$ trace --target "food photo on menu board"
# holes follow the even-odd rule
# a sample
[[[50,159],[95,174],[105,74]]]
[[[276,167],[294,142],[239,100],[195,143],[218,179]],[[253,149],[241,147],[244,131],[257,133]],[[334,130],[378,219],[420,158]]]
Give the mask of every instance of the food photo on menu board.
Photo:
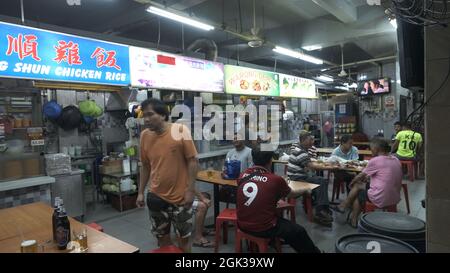
[[[279,83],[278,74],[266,71],[235,66],[225,65],[225,92],[231,94],[251,95],[268,96],[279,96]]]
[[[224,92],[224,66],[220,63],[171,54],[142,48],[130,47],[130,65],[132,73],[131,82],[131,86],[192,91],[200,91],[222,93]]]
[[[307,79],[293,76],[284,74],[279,74],[280,80],[280,96],[283,97],[307,98],[317,98],[315,82],[314,80]]]

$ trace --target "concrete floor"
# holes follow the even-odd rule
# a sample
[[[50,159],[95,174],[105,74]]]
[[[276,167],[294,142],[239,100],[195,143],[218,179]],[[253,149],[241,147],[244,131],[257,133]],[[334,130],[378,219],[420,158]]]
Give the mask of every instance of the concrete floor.
[[[147,209],[135,209],[121,213],[117,211],[108,204],[96,204],[95,209],[92,207],[88,207],[88,211],[85,217],[85,223],[96,222],[102,225],[106,233],[139,248],[142,253],[157,248],[157,242],[150,232],[150,225]],[[338,238],[344,235],[357,232],[355,229],[344,223],[343,219],[336,218],[332,228],[326,228],[313,223],[308,222],[302,206],[301,202],[297,202],[296,215],[298,223],[304,226],[311,238],[320,249],[331,254],[335,252],[335,243]],[[404,181],[408,186],[411,210],[411,215],[425,221],[425,210],[421,205],[421,201],[425,196],[425,180],[417,180],[413,182]],[[220,245],[219,252],[234,253],[234,239],[233,232],[230,232],[228,245]],[[197,183],[198,188],[202,191],[206,191],[212,193],[212,186],[205,183]],[[208,253],[213,252],[213,248],[201,248],[193,247],[192,251],[195,253]],[[402,190],[401,194],[402,200],[398,205],[399,213],[407,213]],[[211,224],[214,222],[212,209],[210,209],[207,216],[206,225]],[[289,253],[293,251],[289,246],[283,245],[283,252]],[[213,242],[214,237],[207,238]],[[330,190],[329,196],[331,196],[331,183]]]

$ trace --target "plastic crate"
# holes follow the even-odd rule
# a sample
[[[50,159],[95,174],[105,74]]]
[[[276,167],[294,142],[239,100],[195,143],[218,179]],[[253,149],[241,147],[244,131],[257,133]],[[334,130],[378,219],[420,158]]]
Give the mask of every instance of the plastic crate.
[[[109,194],[109,197],[111,201],[112,207],[119,211],[125,211],[128,210],[133,209],[137,207],[136,205],[137,193],[132,193],[134,194],[128,194],[120,196],[115,194]],[[122,198],[122,210],[120,208],[120,198]]]

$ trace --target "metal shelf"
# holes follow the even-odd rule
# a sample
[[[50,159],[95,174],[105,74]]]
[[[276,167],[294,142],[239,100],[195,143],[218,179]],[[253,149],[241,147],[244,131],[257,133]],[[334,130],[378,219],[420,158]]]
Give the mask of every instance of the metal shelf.
[[[138,175],[138,172],[132,172],[130,173],[120,173],[108,174],[100,173],[100,175],[105,176],[107,176],[115,178],[120,178],[127,177],[135,175]]]
[[[104,192],[107,194],[115,195],[121,197],[119,196],[129,195],[133,195],[138,193],[138,191],[136,190],[129,190],[131,191],[117,192]]]

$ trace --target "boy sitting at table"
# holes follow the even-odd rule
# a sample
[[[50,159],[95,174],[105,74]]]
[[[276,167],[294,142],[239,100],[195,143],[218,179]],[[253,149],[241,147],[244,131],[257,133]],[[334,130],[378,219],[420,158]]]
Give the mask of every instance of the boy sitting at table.
[[[345,160],[357,160],[359,159],[358,148],[354,146],[353,145],[352,135],[343,135],[340,140],[340,145],[332,151],[332,156],[336,156]],[[347,189],[349,189],[349,185],[352,180],[354,177],[354,175],[348,172],[344,171],[335,171],[335,179],[338,181],[343,181],[346,183]]]
[[[366,168],[358,175],[353,179],[350,185],[351,189],[346,200],[336,206],[331,206],[332,209],[340,213],[345,213],[346,209],[350,208],[352,209],[348,216],[348,223],[355,228],[357,227],[358,218],[366,202],[369,201],[379,208],[383,208],[389,206],[397,204],[400,200],[400,192],[402,184],[402,171],[400,162],[396,157],[389,154],[390,148],[388,141],[380,139],[373,139],[370,145],[371,150],[374,156],[369,162]]]
[[[237,226],[244,232],[257,237],[268,238],[281,238],[296,251],[302,253],[321,253],[312,241],[303,227],[286,219],[277,216],[277,202],[282,198],[292,198],[297,197],[305,193],[303,190],[292,190],[283,178],[271,173],[272,158],[274,154],[272,151],[262,151],[258,148],[254,148],[252,152],[253,161],[255,166],[247,169],[238,179],[237,200]]]

